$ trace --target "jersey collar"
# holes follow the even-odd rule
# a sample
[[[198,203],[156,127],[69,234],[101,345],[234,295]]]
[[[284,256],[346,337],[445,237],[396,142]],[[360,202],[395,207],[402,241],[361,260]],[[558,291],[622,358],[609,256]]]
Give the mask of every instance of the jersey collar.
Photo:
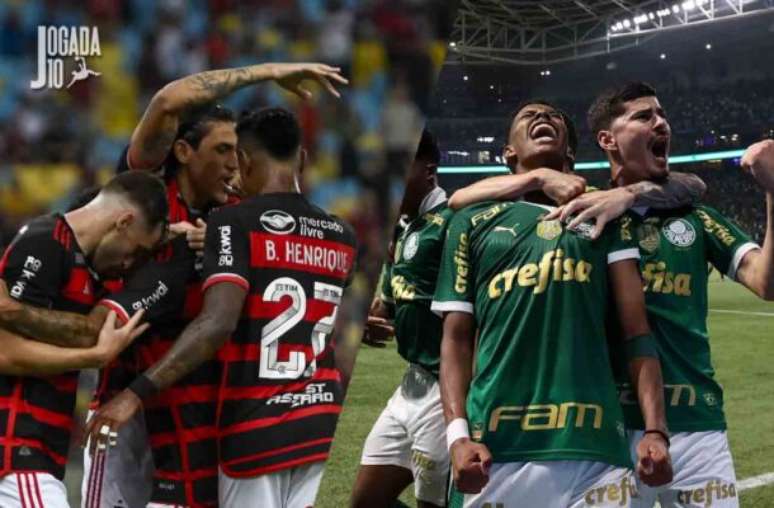
[[[444,189],[439,186],[437,186],[426,195],[420,204],[418,214],[420,216],[444,202],[447,201],[447,195]]]

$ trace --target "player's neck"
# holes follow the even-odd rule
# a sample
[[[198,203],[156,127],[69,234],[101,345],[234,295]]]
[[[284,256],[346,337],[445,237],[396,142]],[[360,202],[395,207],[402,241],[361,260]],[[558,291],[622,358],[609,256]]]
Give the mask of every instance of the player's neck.
[[[188,207],[196,209],[204,209],[208,204],[208,197],[204,196],[199,196],[193,184],[187,171],[183,169],[177,173],[176,178],[179,192]]]
[[[97,209],[90,205],[85,206],[66,213],[64,217],[75,237],[77,243],[81,250],[87,257],[91,255],[102,237],[107,234],[113,221],[112,214]]]
[[[269,176],[259,191],[263,194],[274,193],[300,193],[300,188],[298,180],[295,173],[291,168],[282,166],[283,167],[268,167],[266,173]]]

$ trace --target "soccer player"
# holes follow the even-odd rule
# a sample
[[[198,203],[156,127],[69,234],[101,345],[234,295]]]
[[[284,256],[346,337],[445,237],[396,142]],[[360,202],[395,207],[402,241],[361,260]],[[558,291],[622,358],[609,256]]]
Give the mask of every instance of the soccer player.
[[[751,146],[742,157],[742,169],[750,172],[767,194],[767,226],[764,244],[760,248],[735,224],[710,207],[700,206],[661,210],[637,208],[631,226],[642,254],[641,262],[648,312],[663,370],[667,422],[671,433],[671,452],[674,470],[674,482],[656,489],[641,485],[638,506],[652,507],[657,500],[664,506],[695,506],[704,504],[722,507],[738,507],[735,472],[726,433],[722,388],[714,378],[707,327],[708,262],[764,299],[774,299],[774,142],[767,140]],[[671,137],[670,125],[652,86],[637,81],[605,91],[593,102],[587,119],[599,145],[610,160],[612,180],[618,187],[654,178],[662,178],[669,173],[668,159]],[[634,442],[641,436],[643,427],[636,402],[624,377],[618,373],[627,426]],[[590,193],[566,205],[557,215],[567,221],[574,215],[581,220],[597,202]]]
[[[547,196],[529,195],[532,201],[488,202],[463,209],[454,216],[449,227],[432,309],[444,313],[440,381],[455,488],[451,503],[472,506],[499,502],[558,507],[626,505],[635,494],[621,410],[608,357],[605,328],[608,301],[613,300],[622,324],[630,372],[648,429],[637,446],[637,473],[648,483],[658,485],[671,480],[660,369],[648,326],[637,262],[639,255],[626,219],[609,224],[598,241],[591,241],[588,223],[569,231],[557,221],[542,220],[551,207],[534,200],[548,201]],[[527,103],[515,113],[504,154],[517,174],[543,167],[560,171],[567,166],[567,118],[551,105]]]
[[[401,232],[396,243],[393,263],[385,265],[386,271],[382,277],[381,301],[395,306],[395,327],[399,354],[410,364],[402,382],[375,424],[365,443],[357,479],[352,493],[352,505],[360,507],[392,506],[400,493],[413,482],[418,506],[445,506],[448,471],[448,455],[444,447],[445,433],[437,379],[440,356],[441,319],[430,311],[430,304],[435,287],[439,260],[447,225],[452,213],[446,205],[446,192],[438,186],[436,170],[440,159],[440,153],[435,139],[426,129],[422,134],[416,155],[407,175],[403,211],[413,218]],[[370,316],[368,334],[377,334],[385,327],[391,328],[386,319]]]
[[[118,277],[143,263],[163,240],[166,229],[167,202],[162,182],[151,175],[129,174],[115,177],[86,205],[63,215],[55,214],[34,219],[22,228],[6,250],[0,263],[0,275],[6,283],[11,297],[28,305],[27,310],[11,309],[4,313],[3,328],[24,336],[25,330],[14,327],[14,316],[37,311],[31,307],[88,313],[97,301],[102,291],[100,279]],[[67,369],[55,357],[49,367],[44,363],[52,359],[50,352],[25,370],[0,376],[1,419],[4,432],[0,440],[3,449],[0,506],[13,508],[34,506],[67,507],[67,493],[62,482],[72,428],[78,372],[65,372],[59,375],[49,375]],[[68,343],[66,335],[56,337],[56,329],[49,329],[52,340],[63,355],[70,355],[65,349],[77,344]],[[115,315],[107,313],[106,332],[114,328]],[[70,368],[94,366],[74,362]],[[129,322],[128,331],[137,324],[138,317]]]
[[[298,179],[304,163],[300,129],[294,116],[282,109],[268,109],[246,115],[237,125],[243,191],[248,197],[238,205],[223,207],[210,215],[205,248],[203,308],[197,317],[190,323],[162,359],[135,380],[130,387],[97,411],[92,430],[106,423],[115,430],[141,408],[143,401],[166,389],[213,356],[231,338],[220,354],[225,364],[219,402],[220,504],[224,506],[248,506],[258,498],[264,506],[307,506],[313,503],[341,408],[342,382],[331,337],[343,289],[351,277],[355,253],[355,237],[349,225],[310,204],[299,191]]]
[[[315,63],[290,64],[270,63],[231,69],[208,71],[184,77],[167,85],[154,95],[120,160],[118,171],[133,169],[157,171],[163,175],[167,185],[172,230],[186,233],[194,249],[202,250],[206,216],[212,208],[234,200],[238,190],[238,173],[236,120],[231,111],[213,103],[242,88],[269,80],[307,100],[312,94],[303,84],[307,81],[316,81],[335,97],[340,95],[331,82],[346,83],[337,68]],[[84,506],[114,506],[121,501],[130,505],[138,504],[149,495],[153,505],[214,506],[217,502],[217,462],[215,440],[215,393],[220,380],[220,366],[214,360],[202,366],[175,387],[150,401],[144,414],[155,467],[151,494],[145,493],[145,474],[135,466],[143,461],[144,427],[141,414],[119,434],[118,449],[113,449],[101,468],[91,466],[89,451],[85,451],[86,474],[82,486]],[[103,370],[96,399],[102,405],[126,387],[137,373],[133,368],[150,366],[168,350],[173,340],[198,313],[201,306],[201,263],[183,243],[175,241],[140,273],[135,274],[125,290],[111,297],[110,301],[122,316],[136,301],[149,308],[147,319],[152,325],[149,339],[138,345],[134,354]],[[104,480],[93,482],[92,473],[98,473]]]

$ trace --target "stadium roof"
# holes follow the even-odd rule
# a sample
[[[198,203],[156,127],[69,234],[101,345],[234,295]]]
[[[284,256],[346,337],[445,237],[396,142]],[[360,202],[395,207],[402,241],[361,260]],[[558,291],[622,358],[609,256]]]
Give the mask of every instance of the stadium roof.
[[[486,63],[497,62],[532,65],[543,65],[610,53],[636,46],[666,30],[682,29],[689,26],[719,22],[774,11],[774,0],[654,0],[642,1],[620,0],[560,0],[538,1],[516,0],[462,0],[450,39],[450,53],[447,62],[464,63]]]

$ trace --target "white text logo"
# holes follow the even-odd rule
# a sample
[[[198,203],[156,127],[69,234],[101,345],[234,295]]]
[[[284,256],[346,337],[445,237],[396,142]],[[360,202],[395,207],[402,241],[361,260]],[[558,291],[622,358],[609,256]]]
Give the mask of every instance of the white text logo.
[[[38,32],[37,77],[34,81],[30,81],[30,87],[36,91],[44,88],[55,89],[69,88],[75,83],[86,79],[91,76],[98,76],[102,74],[88,68],[85,57],[101,56],[101,52],[97,27],[79,26],[51,26],[39,25]],[[70,73],[70,77],[65,87],[65,60],[73,59],[74,67]]]

